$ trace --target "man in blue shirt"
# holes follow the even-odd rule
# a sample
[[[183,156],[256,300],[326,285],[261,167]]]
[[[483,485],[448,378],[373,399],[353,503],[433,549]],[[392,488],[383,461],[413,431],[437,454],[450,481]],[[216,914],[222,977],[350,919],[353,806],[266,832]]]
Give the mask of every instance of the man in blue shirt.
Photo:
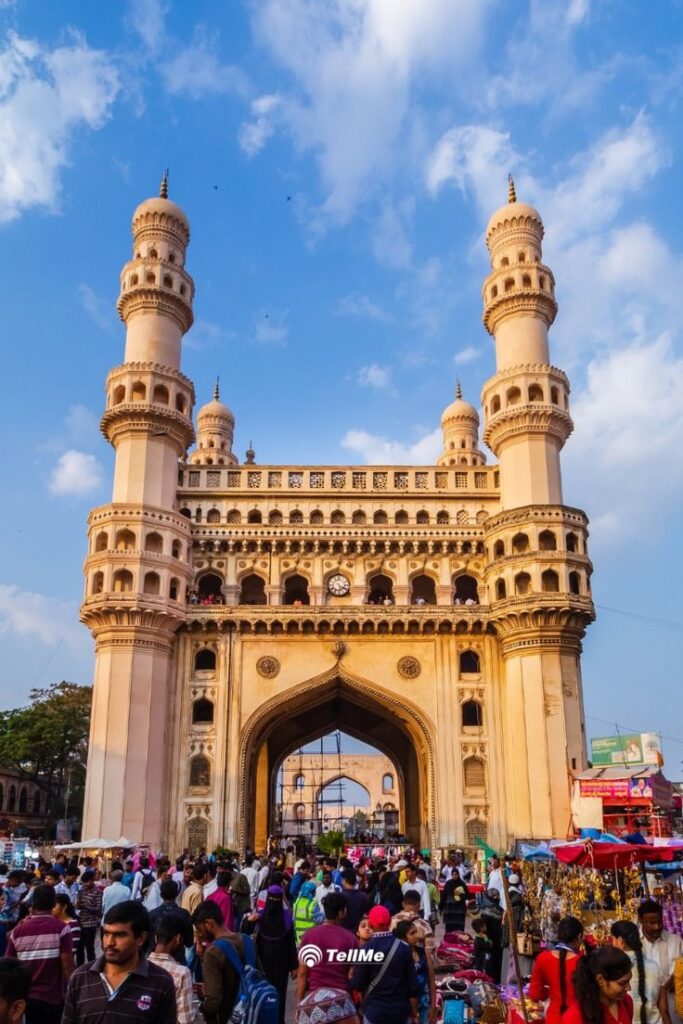
[[[382,960],[366,960],[355,965],[350,982],[351,988],[364,993],[363,1014],[363,1024],[398,1024],[409,1020],[417,1024],[419,987],[412,952],[408,944],[394,937],[390,931],[391,915],[384,906],[376,905],[369,911],[368,920],[374,932],[372,939],[363,947],[363,952],[383,953]]]

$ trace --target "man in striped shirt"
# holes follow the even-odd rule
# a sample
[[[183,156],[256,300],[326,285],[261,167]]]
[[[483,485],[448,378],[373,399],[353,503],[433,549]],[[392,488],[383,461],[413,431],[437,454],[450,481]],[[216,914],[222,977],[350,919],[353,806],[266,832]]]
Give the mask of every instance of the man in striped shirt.
[[[177,1024],[192,1024],[195,1016],[193,1005],[193,987],[191,971],[187,966],[182,966],[175,958],[176,951],[182,947],[183,922],[172,914],[166,914],[156,925],[155,948],[148,958],[150,962],[168,971],[174,982],[176,998]]]
[[[32,978],[26,1010],[26,1024],[60,1024],[66,983],[74,970],[71,932],[68,926],[52,915],[55,904],[54,886],[43,884],[34,889],[31,915],[16,925],[8,940],[6,955],[17,959],[30,969]]]

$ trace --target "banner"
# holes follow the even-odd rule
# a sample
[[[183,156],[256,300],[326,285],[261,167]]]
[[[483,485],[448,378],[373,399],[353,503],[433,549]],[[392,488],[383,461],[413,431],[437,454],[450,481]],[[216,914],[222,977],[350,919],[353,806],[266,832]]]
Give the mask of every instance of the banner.
[[[642,733],[596,738],[591,740],[591,760],[594,767],[601,767],[625,765],[662,765],[661,747],[658,735],[654,733]]]
[[[627,801],[629,796],[629,780],[625,779],[610,780],[597,778],[599,779],[583,779],[579,780],[580,790],[581,797],[598,797],[604,800],[614,799]]]

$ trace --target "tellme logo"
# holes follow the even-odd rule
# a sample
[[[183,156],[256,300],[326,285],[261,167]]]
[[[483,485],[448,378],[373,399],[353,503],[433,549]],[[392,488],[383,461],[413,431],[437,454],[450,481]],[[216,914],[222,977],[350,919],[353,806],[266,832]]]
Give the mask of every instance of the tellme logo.
[[[314,944],[309,943],[301,946],[298,952],[299,962],[310,968],[320,965],[326,958],[327,962],[346,963],[379,963],[383,961],[385,956],[383,951],[364,948],[346,950],[330,949],[324,952],[321,948]]]

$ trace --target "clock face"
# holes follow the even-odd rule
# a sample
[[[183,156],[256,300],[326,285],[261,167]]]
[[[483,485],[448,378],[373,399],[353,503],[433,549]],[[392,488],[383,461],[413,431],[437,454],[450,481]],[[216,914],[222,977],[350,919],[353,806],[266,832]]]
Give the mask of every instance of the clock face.
[[[348,579],[343,574],[334,574],[328,581],[328,589],[331,594],[335,596],[343,596],[349,593],[350,587]]]

